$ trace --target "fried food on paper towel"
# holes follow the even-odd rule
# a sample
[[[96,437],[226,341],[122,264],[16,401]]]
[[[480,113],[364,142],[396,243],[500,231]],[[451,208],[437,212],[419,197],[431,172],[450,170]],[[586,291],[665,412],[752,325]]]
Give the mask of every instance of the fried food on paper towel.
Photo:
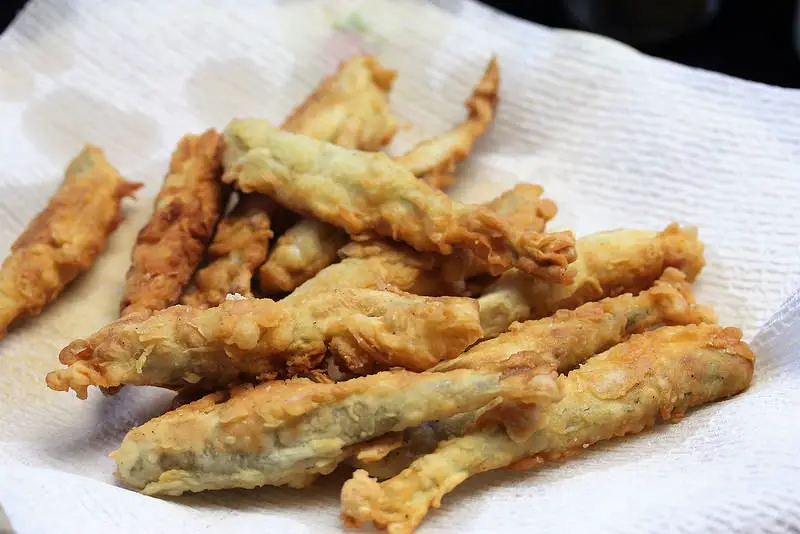
[[[449,263],[449,258],[435,254],[418,252],[408,245],[388,240],[352,241],[339,251],[342,261],[325,268],[293,291],[286,299],[292,300],[301,299],[303,295],[333,290],[344,287],[379,288],[389,286],[415,294],[437,296],[463,292],[463,280],[449,280],[442,277],[440,271],[444,263]],[[530,229],[542,232],[547,221],[555,215],[555,205],[551,200],[541,198],[543,191],[539,185],[519,184],[486,205],[510,221],[514,229],[521,232]],[[460,268],[469,276],[485,273],[487,266],[469,254],[458,258],[462,264]]]
[[[659,325],[684,325],[715,321],[716,317],[710,309],[696,305],[689,285],[683,273],[669,267],[653,287],[636,295],[626,294],[583,305],[574,310],[559,310],[551,317],[514,324],[511,329],[495,338],[479,343],[457,358],[437,364],[429,371],[442,372],[463,369],[496,371],[511,368],[532,355],[551,355],[556,359],[557,372],[564,373],[576,367],[595,355],[627,339],[633,334],[640,333]],[[405,439],[401,438],[392,451],[387,451],[384,443],[375,444],[385,454],[372,454],[367,445],[362,446],[362,456],[374,456],[377,460],[356,464],[379,478],[387,478],[398,473],[424,452],[431,452],[439,440],[462,434],[479,414],[473,414],[472,418],[461,416],[458,420],[437,422],[409,432]]]
[[[270,240],[273,235],[271,214],[280,214],[283,210],[277,206],[268,198],[258,194],[244,194],[239,197],[233,210],[222,218],[208,250],[208,264],[197,271],[194,277],[193,287],[185,293],[181,300],[183,304],[195,307],[204,308],[216,306],[224,302],[227,294],[237,294],[247,298],[252,298],[251,281],[256,270],[266,258]]]
[[[569,285],[554,284],[532,278],[518,270],[511,270],[502,275],[497,282],[490,286],[479,299],[484,337],[493,337],[506,330],[513,322],[550,316],[559,309],[573,309],[584,303],[628,292],[635,293],[649,287],[669,267],[674,267],[684,272],[692,282],[704,266],[703,243],[698,240],[696,228],[681,228],[676,224],[671,224],[662,232],[639,230],[617,230],[597,233],[580,238],[577,242],[578,259],[571,266],[577,275]]]
[[[406,153],[395,158],[395,161],[405,167],[434,188],[443,189],[454,181],[452,174],[455,170],[456,163],[464,160],[469,155],[475,142],[486,130],[493,121],[497,106],[500,77],[497,60],[493,57],[487,66],[483,75],[466,104],[469,113],[466,120],[449,131],[418,144]]]
[[[242,191],[267,194],[286,207],[342,227],[352,236],[379,235],[407,242],[419,250],[449,255],[456,249],[470,250],[489,265],[494,275],[514,266],[548,280],[565,283],[569,281],[568,264],[575,259],[574,239],[571,233],[544,234],[532,231],[521,233],[513,232],[505,222],[488,209],[459,203],[415,178],[413,174],[384,155],[354,151],[275,129],[263,120],[235,121],[228,127],[246,137],[252,132],[261,142],[243,156],[225,176],[225,182],[237,184]]]
[[[132,195],[142,184],[125,181],[113,166],[106,160],[102,149],[88,144],[68,165],[63,181],[45,209],[39,213],[11,246],[11,253],[0,267],[0,338],[4,337],[8,328],[15,320],[38,315],[46,305],[53,301],[75,277],[91,268],[97,256],[105,248],[107,236],[118,226],[121,219],[121,203],[124,198]]]
[[[412,532],[431,507],[438,508],[443,497],[469,477],[482,472],[510,466],[521,468],[536,466],[547,460],[566,458],[599,441],[639,432],[654,425],[658,419],[679,420],[689,408],[733,396],[747,388],[751,381],[755,356],[741,338],[741,330],[707,325],[695,325],[663,328],[636,336],[591,359],[581,367],[558,379],[564,397],[556,403],[530,409],[532,425],[525,439],[512,439],[502,426],[489,424],[473,433],[444,442],[434,452],[419,459],[400,474],[382,483],[369,478],[366,472],[358,470],[342,489],[342,518],[347,526],[356,526],[371,520],[377,526],[395,534],[403,534]]]
[[[124,295],[121,305],[121,316],[137,312],[161,310],[178,302],[184,289],[199,265],[227,199],[227,190],[220,180],[222,169],[220,157],[220,134],[213,130],[209,130],[200,135],[188,135],[182,138],[172,156],[168,173],[154,204],[154,212],[150,220],[140,232],[132,251],[132,263],[127,275]]]
[[[466,104],[471,113],[466,121],[450,131],[435,138],[421,142],[409,152],[395,159],[429,184],[440,189],[452,182],[452,174],[456,163],[467,157],[474,143],[492,121],[497,101],[497,92],[499,84],[499,71],[494,58],[487,68],[486,72]],[[267,294],[291,291],[337,261],[339,249],[349,242],[349,236],[339,228],[314,219],[304,219],[278,240],[269,258],[259,271],[260,289]]]
[[[74,389],[80,398],[86,398],[88,386],[114,387],[123,384],[149,385],[173,388],[199,384],[211,390],[242,381],[289,376],[317,368],[328,352],[338,364],[359,375],[397,366],[420,372],[443,360],[456,357],[481,335],[476,300],[456,297],[431,298],[393,292],[358,289],[344,289],[332,293],[313,295],[294,305],[263,299],[232,300],[205,310],[176,305],[160,312],[129,315],[106,326],[88,338],[74,341],[60,352],[60,360],[67,368],[50,372],[47,377],[48,386],[56,390]]]
[[[544,359],[533,366],[510,373],[463,370],[446,373],[415,373],[403,370],[388,371],[339,383],[316,383],[304,378],[235,389],[228,401],[225,394],[215,394],[148,422],[128,433],[119,450],[111,454],[117,463],[117,475],[127,484],[148,494],[176,495],[188,491],[229,488],[251,488],[264,485],[308,486],[318,475],[328,474],[350,454],[348,448],[367,439],[484,406],[502,400],[518,403],[548,403],[559,399],[551,361]]]

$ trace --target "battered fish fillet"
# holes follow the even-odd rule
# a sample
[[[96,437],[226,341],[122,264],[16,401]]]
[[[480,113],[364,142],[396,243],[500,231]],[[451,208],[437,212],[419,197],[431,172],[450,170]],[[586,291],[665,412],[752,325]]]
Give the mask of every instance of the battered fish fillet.
[[[659,325],[682,325],[717,321],[714,313],[705,307],[696,305],[690,287],[681,271],[669,267],[652,288],[636,295],[626,294],[583,305],[574,310],[560,310],[550,317],[514,324],[510,331],[476,345],[456,359],[445,361],[432,368],[431,372],[441,372],[463,369],[498,371],[515,367],[518,363],[531,355],[551,355],[555,358],[558,372],[563,373],[576,367],[595,355],[625,340],[635,333],[640,333]],[[393,449],[387,449],[386,443],[376,443],[375,448],[384,452],[382,456],[366,445],[362,446],[363,456],[374,458],[369,462],[350,462],[381,479],[396,475],[422,454],[433,450],[439,441],[462,434],[479,414],[466,414],[453,421],[445,420],[409,430],[406,436],[395,442]]]
[[[348,448],[362,441],[432,420],[446,417],[502,400],[518,403],[548,403],[560,399],[551,365],[540,362],[538,366],[510,373],[462,370],[449,373],[415,373],[403,370],[389,371],[340,383],[316,383],[306,379],[295,379],[235,390],[226,402],[224,394],[215,394],[148,422],[128,433],[119,450],[111,454],[117,463],[117,476],[127,484],[148,494],[178,495],[186,491],[231,488],[251,488],[264,485],[308,486],[317,476],[329,473],[351,453]]]
[[[555,284],[533,278],[518,270],[507,271],[480,297],[481,319],[485,339],[494,337],[506,330],[512,322],[549,316],[561,309],[573,309],[584,303],[628,292],[636,293],[650,286],[670,266],[685,272],[689,281],[693,281],[704,265],[703,243],[698,240],[696,228],[681,229],[677,224],[671,224],[662,232],[639,230],[616,230],[594,234],[580,238],[577,243],[578,259],[571,267],[576,272],[574,280],[568,285]]]
[[[487,208],[458,203],[419,180],[410,172],[381,153],[374,154],[349,150],[309,138],[281,131],[260,120],[240,120],[230,123],[226,130],[239,137],[259,139],[254,145],[224,176],[225,182],[237,184],[242,191],[266,194],[288,208],[344,228],[349,234],[359,237],[380,235],[411,244],[415,249],[447,255],[458,249],[471,250],[491,267],[493,275],[514,267],[554,282],[568,283],[570,277],[567,267],[575,258],[574,238],[570,232],[547,234],[531,231],[520,233],[511,230],[508,224]]]
[[[486,130],[493,120],[497,105],[500,79],[497,59],[492,57],[483,75],[466,104],[469,114],[466,120],[451,130],[434,138],[419,143],[408,152],[395,158],[395,161],[405,167],[434,188],[442,189],[451,184],[453,180],[452,176],[456,163],[462,161],[469,155],[475,142]]]
[[[252,298],[251,282],[256,269],[264,262],[273,233],[271,215],[281,211],[269,198],[257,194],[249,194],[240,196],[233,210],[221,220],[208,251],[208,264],[195,274],[193,287],[185,293],[181,300],[183,304],[193,307],[204,308],[216,306],[224,302],[227,294],[238,294],[247,298]]]
[[[177,306],[153,313],[133,314],[111,323],[87,339],[77,339],[60,352],[60,361],[69,367],[48,373],[47,385],[56,390],[74,389],[80,398],[85,398],[90,385],[109,387],[125,384],[148,385],[172,388],[198,384],[212,391],[234,383],[256,379],[262,380],[305,372],[318,367],[327,352],[335,357],[337,363],[355,373],[364,374],[393,367],[420,371],[431,367],[440,361],[458,356],[480,336],[479,315],[475,299],[452,297],[430,298],[392,292],[360,289],[344,289],[333,293],[313,295],[295,305],[263,299],[232,300],[206,310]]]
[[[472,475],[509,466],[524,468],[536,466],[547,460],[566,458],[599,441],[639,432],[654,425],[658,419],[679,420],[689,408],[729,397],[746,389],[751,382],[755,356],[741,338],[741,330],[707,325],[667,327],[636,336],[591,359],[579,369],[559,378],[559,384],[564,394],[562,401],[534,409],[533,427],[527,440],[514,440],[499,426],[493,425],[441,444],[435,452],[419,459],[399,475],[380,484],[360,470],[345,484],[342,491],[342,517],[347,526],[356,526],[371,520],[378,527],[394,534],[402,534],[412,532],[431,507],[439,508],[442,497]]]
[[[339,250],[342,261],[324,268],[315,276],[294,290],[286,299],[293,301],[306,295],[346,287],[380,288],[389,286],[415,294],[436,296],[462,293],[464,289],[463,277],[485,273],[487,268],[485,262],[477,261],[471,253],[457,256],[459,265],[453,265],[456,259],[452,255],[445,257],[435,254],[418,252],[408,245],[387,240],[358,241],[351,242]],[[539,185],[519,184],[486,205],[506,218],[520,231],[530,229],[541,231],[556,212],[555,205],[551,200],[541,198],[543,191]],[[443,277],[440,272],[449,269],[451,273],[461,272],[461,281],[457,276]]]
[[[46,305],[53,301],[75,277],[91,268],[97,256],[105,247],[106,238],[118,225],[121,219],[121,203],[124,198],[132,195],[142,184],[125,181],[105,157],[102,149],[88,144],[69,164],[62,183],[43,211],[39,213],[11,246],[11,253],[0,267],[0,338],[4,337],[8,328],[15,320],[38,315]]]
[[[172,156],[169,171],[154,204],[154,213],[147,225],[140,231],[132,252],[132,263],[127,275],[125,290],[121,305],[121,316],[137,312],[161,310],[178,302],[182,293],[201,261],[218,219],[227,201],[227,190],[220,180],[222,169],[220,157],[220,134],[212,129],[198,136],[188,135],[181,140]]]
[[[456,163],[467,157],[474,143],[492,121],[497,103],[497,93],[499,86],[499,71],[496,60],[492,59],[484,75],[466,104],[471,113],[467,120],[452,130],[438,137],[420,143],[409,152],[395,159],[433,187],[441,189],[452,182],[452,177],[447,173],[452,173]],[[269,258],[259,271],[260,288],[266,294],[291,291],[337,261],[339,249],[350,241],[349,236],[340,229],[314,219],[304,219],[278,240]],[[363,150],[370,150],[361,146],[351,146]],[[300,130],[293,133],[307,133]]]

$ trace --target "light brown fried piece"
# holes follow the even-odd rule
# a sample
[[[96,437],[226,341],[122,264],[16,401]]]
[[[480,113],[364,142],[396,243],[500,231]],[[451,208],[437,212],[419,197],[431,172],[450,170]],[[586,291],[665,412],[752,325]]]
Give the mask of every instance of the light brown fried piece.
[[[407,168],[416,176],[421,178],[434,188],[442,189],[452,183],[455,164],[467,158],[478,138],[485,132],[493,120],[496,111],[500,79],[499,68],[496,58],[492,57],[483,75],[466,104],[469,113],[466,120],[449,131],[436,137],[419,143],[406,153],[394,158],[396,162]]]
[[[319,475],[329,473],[352,452],[349,448],[367,439],[399,431],[426,421],[443,418],[502,400],[517,403],[548,403],[559,399],[551,362],[539,362],[538,366],[508,374],[498,372],[462,370],[449,373],[415,373],[403,370],[388,371],[339,383],[316,383],[304,378],[235,389],[228,400],[221,394],[213,395],[148,422],[128,433],[119,450],[111,454],[117,463],[117,475],[127,484],[147,494],[177,495],[187,491],[230,488],[251,488],[264,485],[308,486]]]
[[[137,312],[161,310],[178,302],[184,289],[199,265],[227,199],[227,189],[220,180],[222,169],[220,154],[221,149],[220,134],[212,129],[200,135],[188,135],[182,138],[172,156],[168,173],[154,204],[154,212],[150,220],[140,232],[133,247],[131,266],[127,274],[125,289],[121,305],[121,316]]]
[[[408,245],[388,240],[352,241],[338,251],[343,261],[324,268],[315,276],[294,290],[286,299],[293,300],[310,293],[328,291],[346,287],[381,288],[389,286],[415,294],[435,296],[464,293],[463,277],[486,272],[486,263],[476,260],[472,254],[445,257],[435,254],[418,252]],[[543,230],[545,225],[555,214],[555,205],[551,200],[541,198],[542,187],[530,184],[520,184],[486,204],[509,219],[517,230],[533,229],[537,231]],[[442,271],[449,270],[452,276],[442,276]]]
[[[574,310],[559,310],[551,317],[514,324],[511,329],[495,338],[477,344],[456,359],[444,361],[432,368],[432,372],[450,371],[455,369],[498,370],[513,368],[532,356],[552,355],[556,361],[557,371],[563,373],[576,367],[595,355],[627,339],[633,334],[640,333],[659,325],[680,325],[715,322],[716,318],[711,310],[695,304],[691,289],[682,272],[669,267],[653,287],[636,295],[626,294],[583,305]],[[458,421],[440,421],[409,432],[401,447],[397,447],[384,459],[368,462],[350,461],[357,466],[366,469],[371,475],[382,479],[394,476],[425,452],[432,452],[438,441],[462,434],[479,414],[475,413],[472,418],[460,417]],[[362,448],[362,457],[377,456],[366,443]],[[376,448],[383,450],[385,444],[377,443]]]
[[[370,520],[378,527],[394,534],[406,534],[413,531],[431,507],[439,508],[442,498],[469,477],[482,472],[512,466],[521,468],[536,466],[548,460],[566,458],[599,441],[640,432],[652,426],[660,419],[678,421],[689,408],[732,396],[746,389],[751,382],[755,356],[741,338],[741,330],[707,325],[664,328],[638,335],[598,356],[558,381],[564,396],[560,402],[531,409],[533,425],[528,438],[516,441],[500,426],[493,424],[441,444],[434,453],[422,457],[397,476],[379,484],[364,471],[357,471],[342,489],[342,518],[347,526],[357,526]]]
[[[80,274],[91,269],[97,256],[105,247],[107,237],[118,225],[121,219],[121,203],[124,198],[132,195],[142,184],[125,181],[105,157],[102,149],[87,144],[67,167],[62,183],[49,201],[47,207],[32,220],[26,229],[11,246],[11,253],[0,267],[0,338],[4,337],[9,326],[16,320],[38,315],[46,305],[55,300],[68,284]]]
[[[278,208],[269,198],[257,194],[240,195],[234,209],[222,219],[208,249],[208,264],[196,272],[193,287],[186,292],[181,300],[183,304],[194,307],[204,308],[216,306],[223,302],[228,294],[237,294],[247,298],[252,298],[251,281],[256,270],[266,259],[270,239],[273,235],[271,213],[275,213]]]
[[[575,274],[574,280],[566,285],[550,283],[530,277],[520,270],[511,270],[503,274],[496,283],[489,287],[479,299],[484,337],[491,338],[506,330],[512,322],[546,317],[561,309],[573,309],[584,303],[629,292],[636,293],[651,286],[667,267],[674,267],[684,272],[690,281],[694,280],[704,265],[703,243],[698,240],[696,228],[681,228],[676,224],[671,224],[662,232],[642,230],[617,230],[597,233],[580,238],[576,244],[578,259],[571,266]]]
[[[312,295],[295,305],[263,299],[229,300],[217,307],[203,310],[178,305],[155,313],[133,314],[111,323],[88,338],[74,341],[60,352],[60,361],[68,367],[48,373],[47,384],[53,389],[63,391],[74,389],[80,398],[86,398],[88,386],[114,387],[123,384],[148,385],[175,388],[199,384],[211,391],[242,381],[268,379],[302,373],[318,367],[327,353],[335,357],[338,364],[359,375],[399,366],[419,372],[443,360],[456,357],[480,336],[479,316],[475,299],[452,297],[431,298],[393,292],[358,289],[345,289],[331,293]]]
[[[344,228],[350,235],[359,237],[379,235],[406,242],[418,250],[448,255],[459,249],[470,250],[489,265],[493,275],[515,266],[526,272],[555,282],[566,283],[571,279],[567,267],[575,258],[574,238],[570,232],[547,234],[531,231],[520,233],[513,231],[506,222],[486,208],[459,203],[427,185],[385,155],[354,151],[278,130],[259,120],[238,120],[229,124],[227,131],[234,135],[258,140],[251,149],[224,175],[225,182],[236,183],[241,190],[266,194],[288,208]]]
[[[447,174],[453,171],[457,162],[466,158],[474,143],[490,124],[496,107],[499,82],[499,71],[496,62],[493,58],[486,72],[467,103],[470,115],[466,121],[447,133],[419,144],[408,153],[395,159],[433,187],[441,189],[452,182],[452,177]],[[335,263],[338,258],[338,250],[350,240],[349,236],[339,228],[313,219],[304,219],[278,240],[268,260],[259,271],[260,289],[267,294],[291,291],[314,276],[326,267]],[[353,146],[358,149],[370,150],[361,146]]]

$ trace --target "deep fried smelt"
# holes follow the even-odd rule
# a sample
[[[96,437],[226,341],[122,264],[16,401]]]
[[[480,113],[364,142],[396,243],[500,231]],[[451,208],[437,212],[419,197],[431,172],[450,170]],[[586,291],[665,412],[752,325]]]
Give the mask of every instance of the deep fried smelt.
[[[338,251],[343,261],[325,268],[293,291],[286,299],[299,299],[305,294],[332,290],[345,287],[379,288],[388,286],[420,295],[435,296],[449,294],[459,294],[463,292],[463,278],[487,272],[485,262],[477,261],[471,252],[457,257],[418,252],[408,245],[388,240],[352,241]],[[532,229],[541,232],[545,225],[556,213],[553,201],[541,198],[542,187],[530,184],[519,184],[486,205],[510,220],[516,230]],[[440,275],[445,270],[460,274],[447,277]]]
[[[420,177],[433,187],[441,189],[450,184],[451,180],[450,175],[455,169],[455,164],[465,159],[469,154],[475,142],[486,130],[493,120],[497,104],[500,78],[497,60],[492,57],[483,75],[466,104],[469,114],[466,120],[446,133],[418,144],[405,154],[395,157],[395,161],[410,170],[415,176]]]
[[[45,209],[39,213],[11,246],[11,253],[0,268],[0,338],[4,337],[9,326],[17,319],[38,315],[46,305],[53,301],[75,277],[91,268],[97,256],[105,247],[107,237],[121,221],[121,203],[124,198],[132,195],[142,184],[125,181],[113,166],[106,160],[102,149],[88,144],[68,165],[63,181]]]
[[[315,383],[307,379],[296,379],[235,390],[230,400],[216,404],[225,397],[211,396],[150,421],[128,433],[119,450],[111,455],[117,462],[117,474],[124,482],[148,494],[176,495],[187,491],[272,485],[308,486],[318,475],[329,473],[350,453],[347,448],[365,440],[425,422],[480,408],[501,399],[518,403],[546,403],[558,400],[559,392],[549,365],[509,374],[484,371],[455,371],[451,373],[415,373],[403,370],[389,371],[340,383]]]
[[[481,319],[485,338],[494,337],[507,329],[512,322],[546,317],[561,309],[573,309],[584,303],[629,292],[636,293],[650,286],[670,266],[685,272],[689,281],[693,281],[704,265],[703,244],[697,237],[697,231],[693,228],[683,229],[673,223],[662,232],[639,230],[617,230],[597,233],[580,238],[577,242],[578,258],[571,267],[576,273],[574,280],[568,285],[554,284],[532,278],[517,269],[508,271],[480,297]]]
[[[226,190],[221,181],[220,134],[212,129],[198,136],[188,135],[181,140],[172,156],[169,171],[155,201],[153,216],[140,232],[132,251],[132,263],[127,275],[125,290],[121,305],[121,315],[144,311],[160,310],[177,303],[184,289],[199,265],[227,199]]]
[[[314,93],[295,109],[282,125],[284,130],[305,135],[349,148],[371,151],[378,150],[390,141],[397,129],[398,124],[390,109],[387,96],[396,77],[396,72],[384,68],[374,56],[356,55],[341,63],[336,73],[324,79]]]
[[[267,294],[291,291],[326,267],[334,263],[338,256],[338,250],[349,242],[349,236],[339,228],[315,219],[303,219],[288,230],[277,240],[268,260],[259,269],[259,281],[261,290]]]
[[[394,367],[402,367],[417,371],[426,370],[442,360],[456,357],[480,336],[479,315],[474,299],[451,297],[433,298],[383,291],[351,289],[309,296],[295,305],[263,299],[229,300],[217,307],[204,310],[177,305],[159,312],[129,315],[106,326],[87,339],[77,339],[60,352],[60,361],[69,367],[48,373],[47,382],[52,389],[65,391],[71,388],[82,398],[86,397],[88,385],[111,387],[123,384],[149,385],[176,388],[199,383],[211,390],[244,380],[265,379],[305,372],[317,367],[328,352],[334,356],[339,364],[358,374]]]
[[[514,367],[532,356],[552,354],[555,358],[558,372],[564,373],[583,363],[595,355],[623,341],[636,333],[644,332],[657,325],[681,325],[715,321],[715,315],[705,307],[695,305],[691,289],[681,271],[669,267],[654,287],[635,296],[626,294],[583,305],[575,310],[560,310],[550,317],[516,324],[510,330],[493,339],[479,343],[457,358],[437,364],[431,371],[448,371],[456,369],[499,370]],[[437,441],[461,434],[474,419],[462,417],[459,422],[441,421],[409,433],[402,447],[398,447],[385,460],[358,463],[372,475],[382,478],[396,474],[424,452],[431,452]],[[369,446],[363,445],[364,454],[369,454]],[[430,434],[439,438],[431,439]]]
[[[247,298],[252,298],[251,281],[256,270],[266,259],[270,239],[273,235],[270,211],[274,212],[276,207],[273,202],[266,197],[256,194],[240,195],[235,208],[222,219],[208,249],[208,264],[197,272],[194,277],[194,287],[183,296],[182,303],[190,306],[203,308],[216,306],[222,303],[228,294],[238,294]]]
[[[419,180],[410,172],[385,155],[354,151],[275,129],[263,120],[238,120],[229,124],[227,131],[244,138],[255,137],[259,141],[225,175],[225,182],[234,183],[245,192],[257,191],[270,196],[288,208],[341,227],[354,236],[382,236],[407,242],[418,250],[450,255],[455,249],[470,250],[487,263],[495,275],[515,265],[526,272],[557,282],[569,281],[568,264],[575,259],[574,239],[570,232],[547,234],[531,231],[523,233],[512,231],[506,222],[486,208],[461,204]]]
[[[636,336],[591,359],[580,368],[558,379],[564,396],[560,402],[532,409],[535,415],[531,436],[522,441],[515,441],[499,426],[494,425],[444,443],[433,453],[419,459],[397,476],[380,484],[360,470],[342,489],[342,518],[350,527],[370,521],[394,534],[403,534],[412,532],[431,507],[438,508],[442,498],[469,477],[482,472],[509,466],[533,467],[547,460],[568,457],[599,441],[639,432],[654,425],[658,419],[679,420],[689,408],[729,397],[745,390],[751,381],[755,356],[741,338],[741,330],[707,325],[667,327]]]

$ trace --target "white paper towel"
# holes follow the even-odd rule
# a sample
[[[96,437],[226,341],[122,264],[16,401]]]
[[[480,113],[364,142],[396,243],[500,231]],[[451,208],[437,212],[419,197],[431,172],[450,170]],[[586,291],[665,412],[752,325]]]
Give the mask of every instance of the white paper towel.
[[[306,492],[281,488],[207,493],[173,500],[150,499],[117,486],[112,479],[113,463],[106,457],[129,428],[166,408],[169,393],[133,387],[110,399],[95,393],[87,402],[45,389],[43,375],[57,365],[57,352],[66,342],[114,318],[131,241],[147,215],[176,141],[187,132],[222,126],[233,116],[265,117],[277,123],[344,57],[366,49],[400,72],[391,103],[408,125],[393,143],[395,153],[452,125],[464,116],[463,102],[491,54],[498,54],[503,74],[498,120],[463,169],[452,194],[468,201],[490,198],[517,181],[540,182],[561,209],[556,224],[584,233],[619,227],[661,228],[671,221],[699,225],[709,261],[698,285],[699,299],[717,307],[724,323],[742,327],[759,355],[754,387],[735,399],[698,410],[678,425],[661,426],[650,433],[596,447],[572,461],[533,472],[488,474],[467,482],[424,522],[421,532],[783,532],[800,530],[800,431],[794,417],[800,398],[800,293],[785,301],[800,281],[800,93],[741,81],[641,56],[623,45],[579,33],[553,31],[505,16],[466,0],[412,1],[141,1],[34,0],[0,40],[0,243],[4,251],[54,189],[66,163],[87,140],[104,146],[111,161],[129,178],[146,182],[147,188],[96,267],[39,318],[27,322],[0,344],[0,501],[18,532],[115,531],[220,532],[279,531],[285,534],[338,531],[338,490],[344,478],[335,476]]]

